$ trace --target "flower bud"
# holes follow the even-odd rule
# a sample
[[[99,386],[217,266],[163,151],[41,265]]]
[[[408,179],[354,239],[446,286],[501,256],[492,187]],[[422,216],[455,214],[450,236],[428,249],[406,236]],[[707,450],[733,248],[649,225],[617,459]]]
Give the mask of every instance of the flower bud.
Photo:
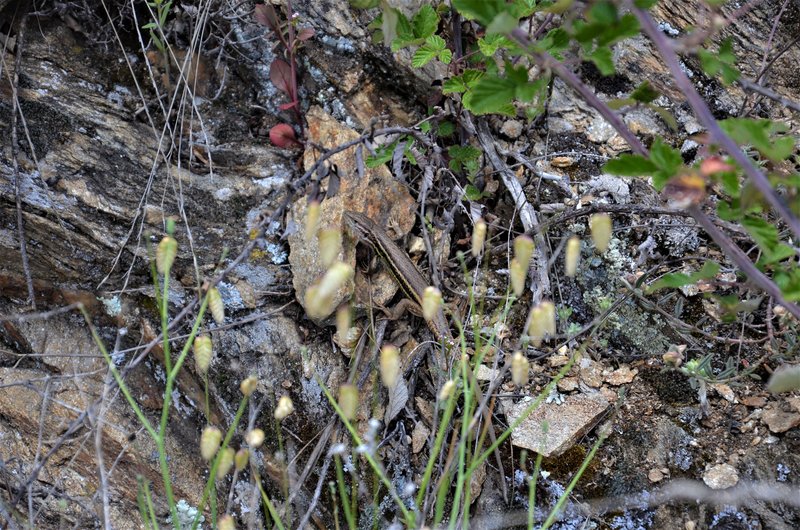
[[[529,236],[521,235],[514,239],[514,256],[525,269],[529,267],[531,257],[534,250],[534,241]]]
[[[565,274],[569,277],[575,277],[580,257],[580,248],[581,244],[580,240],[577,236],[573,236],[566,242],[565,257]]]
[[[207,335],[200,335],[195,338],[193,345],[193,349],[196,368],[199,375],[204,376],[206,375],[211,362],[213,352],[212,349],[212,339]]]
[[[263,443],[265,438],[265,434],[263,430],[258,428],[256,428],[246,433],[245,440],[249,447],[254,449],[260,447]]]
[[[305,223],[305,237],[306,241],[310,241],[317,233],[320,217],[321,208],[320,201],[314,200],[308,204],[306,212]]]
[[[257,389],[258,379],[254,376],[249,376],[240,383],[240,390],[244,396],[248,397]]]
[[[511,367],[512,381],[518,388],[526,385],[529,380],[529,372],[530,364],[526,357],[519,351],[518,351],[513,354],[511,362]]]
[[[473,228],[472,239],[472,247],[471,252],[474,257],[476,257],[481,253],[486,238],[487,230],[487,226],[482,218],[476,221]]]
[[[228,473],[234,465],[234,458],[235,452],[231,447],[227,447],[221,452],[217,466],[216,478],[219,480],[223,479]]]
[[[589,223],[592,238],[596,248],[600,253],[606,252],[612,235],[612,222],[611,217],[607,214],[604,213],[591,215]]]
[[[524,290],[527,274],[527,269],[516,257],[511,259],[510,268],[509,270],[513,294],[518,297],[521,296]]]
[[[236,470],[241,471],[246,467],[249,461],[250,451],[246,448],[240,448],[236,453],[234,457],[234,463]]]
[[[388,389],[394,389],[397,383],[401,366],[399,350],[393,345],[387,344],[381,349],[380,358],[380,372],[383,383]]]
[[[222,440],[222,433],[218,428],[211,426],[206,426],[201,434],[200,443],[200,447],[201,457],[206,461],[210,461],[216,453]]]
[[[319,230],[318,235],[320,254],[320,259],[323,266],[327,268],[331,266],[336,260],[338,258],[342,248],[342,235],[340,231],[336,229],[328,229]]]
[[[281,421],[291,414],[294,410],[293,402],[289,396],[283,395],[279,400],[274,412],[274,416],[276,420]]]
[[[431,286],[427,286],[423,292],[422,307],[423,317],[428,321],[434,320],[441,307],[443,300],[441,291],[435,287]]]
[[[555,314],[555,305],[551,302],[545,301],[537,305],[532,310],[528,332],[530,338],[535,347],[539,347],[544,339],[550,336],[554,336],[556,331]]]
[[[208,290],[208,307],[214,320],[218,324],[223,324],[225,319],[225,310],[221,295],[218,289],[214,287]]]
[[[173,264],[177,254],[177,242],[172,236],[165,236],[159,243],[156,249],[155,255],[156,259],[156,267],[158,272],[163,275],[167,275]]]
[[[228,514],[225,514],[220,517],[217,522],[217,526],[218,530],[236,530],[235,522],[232,516]]]
[[[333,299],[336,293],[341,286],[352,278],[354,272],[352,267],[342,262],[337,262],[332,265],[321,279],[318,284],[313,285],[306,290],[305,297],[305,308],[309,316],[313,319],[322,319],[328,316],[333,310]]]
[[[349,305],[342,305],[337,309],[336,318],[336,332],[340,339],[345,341],[348,336],[351,325],[351,309]]]
[[[451,380],[446,381],[442,387],[439,394],[439,401],[445,401],[449,399],[453,393],[456,387],[456,384],[454,380],[450,379]]]
[[[349,384],[344,384],[340,386],[339,393],[339,406],[342,412],[344,419],[353,420],[356,415],[359,400],[358,389],[355,385]]]

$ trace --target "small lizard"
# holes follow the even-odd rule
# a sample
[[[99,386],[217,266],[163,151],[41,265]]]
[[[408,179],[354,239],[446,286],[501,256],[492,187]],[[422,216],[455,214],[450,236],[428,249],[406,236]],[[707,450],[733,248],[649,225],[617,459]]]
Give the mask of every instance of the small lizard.
[[[380,258],[391,273],[406,297],[421,312],[422,301],[424,290],[430,285],[405,252],[400,249],[383,230],[364,214],[350,211],[346,211],[342,216],[350,233],[359,240],[367,243]],[[433,319],[427,321],[429,327],[438,341],[443,341],[449,350],[456,344],[452,336],[449,325],[442,308],[439,308]],[[441,369],[445,369],[444,359],[437,357],[437,363]]]

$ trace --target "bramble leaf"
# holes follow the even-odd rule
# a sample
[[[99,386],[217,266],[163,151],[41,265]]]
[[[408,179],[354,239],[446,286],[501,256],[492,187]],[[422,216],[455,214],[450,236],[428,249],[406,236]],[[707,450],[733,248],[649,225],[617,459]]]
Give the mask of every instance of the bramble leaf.
[[[425,39],[433,35],[437,29],[439,24],[439,16],[431,5],[425,3],[413,17],[411,23],[413,30],[413,37],[420,39]]]
[[[664,288],[678,288],[687,285],[691,285],[696,283],[701,280],[705,280],[713,278],[719,273],[720,267],[716,262],[710,260],[705,262],[702,268],[698,271],[690,274],[680,273],[673,273],[667,274],[652,284],[647,287],[646,292],[650,294]]]
[[[654,173],[658,169],[656,165],[648,159],[640,155],[622,154],[616,159],[611,160],[604,165],[603,171],[611,174],[623,176],[648,176]]]

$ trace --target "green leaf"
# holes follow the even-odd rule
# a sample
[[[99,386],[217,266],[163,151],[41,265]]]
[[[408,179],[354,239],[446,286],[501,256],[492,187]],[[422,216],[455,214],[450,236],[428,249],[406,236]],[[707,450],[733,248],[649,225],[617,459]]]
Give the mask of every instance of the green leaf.
[[[740,73],[735,66],[737,61],[732,46],[732,40],[729,37],[720,44],[717,54],[702,49],[698,50],[698,58],[700,59],[701,67],[705,73],[711,77],[721,76],[724,84],[729,85],[738,79]]]
[[[465,189],[465,195],[468,200],[474,201],[478,201],[482,198],[483,194],[481,192],[478,188],[471,184],[467,184],[464,189]]]
[[[458,93],[463,93],[476,84],[478,80],[482,78],[485,72],[473,69],[466,69],[461,75],[452,77],[443,83],[443,94]]]
[[[691,285],[696,283],[701,280],[705,280],[713,278],[719,273],[720,265],[713,261],[706,261],[700,271],[689,274],[679,273],[675,273],[667,274],[652,284],[647,287],[646,292],[650,294],[664,288],[678,288],[687,285]]]
[[[650,158],[658,167],[660,171],[665,173],[672,177],[683,164],[683,160],[679,151],[671,147],[662,141],[661,138],[656,138],[650,149]]]
[[[437,30],[439,23],[439,16],[431,5],[425,3],[413,17],[411,22],[414,37],[418,38],[425,39],[433,35]]]
[[[642,9],[648,9],[654,6],[658,3],[658,0],[634,0],[634,5],[639,8]]]
[[[438,57],[441,62],[445,64],[449,64],[452,60],[452,51],[446,48],[445,48],[438,53]]]
[[[510,32],[518,27],[519,21],[516,17],[512,16],[508,11],[499,12],[492,21],[486,28],[486,33],[490,35],[493,34],[505,34]]]
[[[595,23],[603,25],[611,25],[617,21],[617,9],[612,3],[604,1],[595,2],[587,14],[587,20],[591,23]]]
[[[490,57],[496,53],[499,48],[510,48],[513,44],[508,38],[500,34],[491,34],[477,40],[477,42],[480,52],[487,57]]]
[[[615,67],[613,61],[612,52],[610,48],[606,47],[599,47],[585,57],[593,62],[603,76],[609,76],[615,74]]]
[[[450,121],[443,121],[438,125],[437,132],[439,136],[446,137],[451,136],[455,131],[455,124]]]
[[[748,216],[741,220],[742,226],[746,229],[758,246],[762,251],[762,255],[759,262],[764,265],[779,262],[795,254],[792,248],[785,245],[780,242],[778,229],[775,225],[760,217]]]
[[[774,161],[780,161],[789,157],[794,152],[794,139],[789,136],[776,137],[775,135],[783,131],[785,127],[781,124],[765,119],[730,118],[719,122],[723,130],[739,145],[750,145],[756,149],[763,155]]]
[[[501,78],[495,75],[486,75],[476,83],[470,92],[470,99],[462,99],[465,105],[469,104],[469,110],[478,115],[496,113],[508,115],[512,116],[516,114],[513,104],[517,84],[512,80]]]
[[[470,145],[461,146],[455,145],[448,148],[448,153],[452,159],[456,160],[462,163],[469,160],[478,158],[482,155],[482,150]]]
[[[478,20],[483,26],[488,27],[498,14],[506,10],[506,4],[505,0],[452,0],[451,5],[466,18]]]
[[[677,131],[679,127],[677,121],[670,111],[666,109],[656,105],[652,104],[646,104],[646,106],[661,117],[662,120],[669,126],[672,131]]]
[[[605,164],[602,171],[615,175],[626,176],[647,176],[651,175],[658,170],[658,167],[648,159],[640,155],[622,154],[616,159],[611,160]]]
[[[417,49],[412,58],[412,67],[419,68],[425,65],[438,56],[445,50],[446,43],[442,38],[436,35],[431,35],[426,39],[424,44]]]
[[[548,32],[545,36],[534,44],[534,50],[541,52],[548,52],[552,54],[555,54],[567,48],[569,44],[570,36],[563,28],[554,28]]]
[[[660,96],[659,92],[652,88],[649,81],[644,81],[631,93],[630,97],[635,100],[642,103],[650,103]]]
[[[775,273],[773,277],[787,301],[794,302],[800,302],[800,268],[795,267],[787,271],[780,271]]]

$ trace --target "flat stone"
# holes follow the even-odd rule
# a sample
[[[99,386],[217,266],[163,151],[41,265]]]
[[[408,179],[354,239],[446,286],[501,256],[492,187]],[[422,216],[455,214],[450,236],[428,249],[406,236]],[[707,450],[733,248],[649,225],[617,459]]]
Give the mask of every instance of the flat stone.
[[[423,422],[417,422],[412,432],[411,438],[412,440],[412,452],[415,454],[419,453],[424,447],[430,435],[430,431]]]
[[[774,433],[782,433],[800,425],[800,413],[795,409],[786,401],[776,404],[764,410],[762,417],[762,421],[766,424],[770,431]]]
[[[623,384],[631,383],[634,378],[638,373],[638,369],[631,369],[628,365],[624,365],[608,374],[604,373],[604,381],[613,386],[619,386]]]
[[[356,255],[355,244],[344,232],[341,215],[346,211],[362,212],[388,231],[390,236],[399,237],[406,234],[413,227],[415,220],[414,211],[415,201],[406,188],[394,178],[388,168],[383,165],[371,169],[365,167],[363,176],[359,179],[356,158],[351,150],[330,157],[329,162],[337,166],[340,181],[337,194],[321,202],[319,228],[340,229],[343,233],[342,244],[339,259],[355,268]],[[306,237],[305,221],[307,206],[306,198],[293,203],[289,217],[288,241],[290,249],[289,260],[297,299],[304,307],[306,290],[321,278],[327,269],[321,262],[318,237]],[[336,295],[331,305],[333,309],[354,296],[356,303],[384,305],[395,295],[398,287],[387,270],[382,270],[377,274],[372,275],[369,282],[358,270],[353,282],[348,282]],[[309,140],[326,148],[331,148],[357,138],[358,134],[318,107],[312,107],[307,114]],[[307,170],[316,162],[316,151],[308,148],[304,161]],[[317,322],[324,322],[329,315],[321,315]],[[331,179],[325,178],[322,185],[327,185]]]
[[[594,388],[598,388],[602,385],[603,379],[602,368],[598,363],[587,358],[581,359],[580,374],[580,378],[587,386]]]
[[[719,464],[707,469],[703,476],[703,482],[712,489],[717,490],[727,489],[736,485],[739,479],[738,474],[735,468],[729,464]]]
[[[568,450],[583,436],[596,425],[610,405],[602,396],[568,395],[561,405],[543,403],[526,417],[513,432],[511,436],[513,445],[534,451],[546,457],[558,456]],[[533,402],[533,398],[526,398],[516,403],[506,403],[503,407],[509,424],[517,420]],[[547,422],[547,432],[545,433],[545,424]]]

